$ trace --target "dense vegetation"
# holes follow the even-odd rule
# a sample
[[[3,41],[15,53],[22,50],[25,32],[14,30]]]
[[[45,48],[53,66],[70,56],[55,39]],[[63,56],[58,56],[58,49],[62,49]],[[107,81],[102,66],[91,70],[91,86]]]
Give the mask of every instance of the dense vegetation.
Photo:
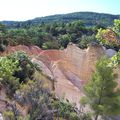
[[[28,45],[36,45],[44,49],[59,49],[66,48],[67,44],[70,42],[72,42],[76,44],[81,48],[86,48],[88,43],[92,41],[96,41],[95,35],[96,35],[98,29],[101,28],[98,33],[97,38],[100,40],[102,40],[102,32],[105,33],[106,26],[108,26],[107,24],[107,23],[111,23],[109,26],[112,25],[113,27],[113,22],[115,18],[120,18],[117,16],[108,15],[104,14],[92,13],[87,12],[89,13],[76,13],[65,15],[67,19],[68,18],[69,20],[69,15],[75,17],[75,16],[79,18],[79,17],[82,19],[78,19],[70,20],[67,22],[60,20],[60,22],[59,22],[52,20],[52,22],[44,22],[38,23],[40,22],[34,22],[37,24],[29,24],[28,25],[29,21],[23,22],[25,24],[22,24],[16,27],[9,27],[2,24],[0,24],[0,51],[4,51],[6,47],[8,44],[13,45],[17,45],[21,44]],[[88,20],[90,24],[90,20],[94,23],[96,22],[92,19],[95,18],[96,18],[97,24],[87,26],[86,22],[87,21],[81,18],[84,18]],[[114,22],[114,27],[117,26],[117,22]],[[101,21],[100,23],[101,18],[105,23],[103,24]],[[113,29],[113,31],[117,32],[115,27]],[[53,19],[57,20],[57,16]],[[106,23],[105,21],[109,18]]]
[[[35,70],[35,65],[33,64],[32,63],[30,59],[26,54],[21,52],[17,52],[17,53],[12,54],[5,57],[0,57],[0,83],[6,86],[6,88],[8,88],[7,92],[9,93],[6,93],[10,96],[12,96],[15,92],[16,90],[20,88],[20,84],[21,84],[25,83],[31,79],[32,79],[32,75],[34,74]]]
[[[45,23],[52,23],[57,22],[57,23],[61,22],[66,23],[78,20],[80,20],[84,21],[85,25],[90,26],[95,26],[99,24],[101,24],[103,26],[109,26],[113,25],[113,20],[115,19],[119,19],[120,17],[119,15],[114,15],[101,13],[89,12],[76,12],[74,13],[65,14],[59,15],[55,15],[43,17],[39,17],[32,20],[30,20],[23,22],[19,22],[15,21],[17,22],[11,21],[5,21],[1,22],[3,23],[9,27],[12,27],[16,28],[23,27],[30,25],[36,25],[40,24],[44,22]]]
[[[80,21],[76,21],[68,23],[59,23],[43,24],[45,23],[35,26],[28,26],[25,28],[13,29],[9,29],[8,28],[1,24],[0,40],[0,50],[4,52],[5,48],[8,44],[11,45],[19,45],[19,44],[31,46],[29,45],[36,45],[44,49],[57,49],[66,48],[68,43],[71,42],[72,42],[79,45],[80,48],[86,48],[88,43],[92,41],[95,41],[95,35],[97,31],[98,28],[100,28],[100,26],[92,27],[86,27],[83,22],[79,20]]]

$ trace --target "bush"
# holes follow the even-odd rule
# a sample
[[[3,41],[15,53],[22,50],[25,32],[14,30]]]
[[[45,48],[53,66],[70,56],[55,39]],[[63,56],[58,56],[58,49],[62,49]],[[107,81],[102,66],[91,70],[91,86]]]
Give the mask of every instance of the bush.
[[[32,63],[30,59],[25,53],[21,52],[18,52],[14,53],[5,57],[0,57],[0,77],[1,81],[0,82],[5,85],[8,90],[7,89],[8,94],[12,94],[11,95],[18,89],[19,89],[21,83],[24,83],[33,78],[33,75],[35,71],[35,65],[33,64]]]
[[[57,41],[52,42],[54,41],[50,42],[52,41],[43,43],[42,48],[45,49],[58,49],[59,47],[58,43],[57,42]]]
[[[17,89],[19,88],[19,79],[17,79],[17,78],[13,76],[14,72],[18,70],[17,65],[18,65],[18,61],[17,60],[15,61],[12,60],[7,58],[8,57],[0,57],[0,73],[1,83],[7,86],[6,88],[10,89],[6,92],[12,93]]]
[[[42,82],[38,80],[34,81],[29,81],[27,84],[21,85],[21,89],[20,90],[16,92],[15,97],[17,102],[24,106],[25,105],[30,105],[29,113],[30,117],[30,120],[34,120],[38,119],[45,120],[53,120],[53,116],[54,110],[52,109],[51,102],[51,96],[48,90],[42,87]]]
[[[7,120],[15,120],[14,113],[11,111],[5,111],[3,114],[4,119]]]
[[[58,100],[53,102],[53,107],[58,110],[58,113],[59,117],[60,117],[71,120],[79,120],[79,118],[77,112],[75,111],[75,107],[68,102]]]
[[[22,52],[17,52],[15,53],[14,53],[9,56],[8,57],[13,60],[13,61],[18,60],[18,65],[17,66],[19,69],[18,70],[14,72],[14,77],[19,78],[19,81],[20,83],[24,83],[28,81],[28,80],[33,78],[33,75],[35,71],[35,66],[31,61],[30,57],[28,57],[28,55],[26,53]]]
[[[79,37],[79,42],[78,46],[82,49],[87,48],[88,44],[94,41],[96,41],[95,36],[96,35],[89,36],[83,35],[80,39]]]

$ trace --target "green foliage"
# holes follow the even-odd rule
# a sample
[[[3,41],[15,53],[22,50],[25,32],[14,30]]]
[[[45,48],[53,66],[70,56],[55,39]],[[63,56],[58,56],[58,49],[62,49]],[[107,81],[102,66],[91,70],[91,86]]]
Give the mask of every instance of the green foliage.
[[[18,44],[26,45],[30,45],[37,42],[36,41],[36,40],[34,36],[31,36],[34,34],[30,34],[32,33],[26,29],[11,29],[7,31],[6,36],[7,34],[7,38],[8,40],[10,45],[20,45]]]
[[[80,100],[80,104],[83,106],[84,106],[89,102],[86,96],[84,98],[83,96]]]
[[[79,118],[75,112],[71,112],[69,118],[69,120],[79,120]]]
[[[14,53],[5,57],[0,57],[0,82],[6,86],[7,86],[8,90],[7,91],[9,95],[11,95],[18,89],[19,89],[21,83],[24,83],[28,81],[33,78],[33,73],[34,75],[35,69],[36,69],[34,64],[32,63],[30,59],[25,53],[21,52],[18,52]]]
[[[42,119],[53,120],[53,116],[54,110],[52,109],[51,102],[51,97],[50,93],[47,89],[43,88],[42,83],[41,81],[37,80],[35,81],[30,81],[26,84],[22,85],[21,86],[20,90],[17,91],[15,97],[17,102],[23,105],[29,105],[31,106],[29,111],[30,119],[28,120]]]
[[[6,29],[5,25],[0,23],[0,33],[3,32],[3,34],[6,30]]]
[[[102,28],[99,29],[97,34],[96,37],[101,44],[107,46],[111,47],[116,49],[117,47],[119,50],[120,43],[119,39],[120,35],[120,20],[119,19],[115,19],[117,20],[114,20],[114,26],[111,28],[104,29]]]
[[[67,102],[63,101],[54,101],[53,103],[53,107],[58,110],[58,113],[60,117],[71,120],[79,120],[79,117],[76,111],[75,112],[75,107],[73,105],[66,101]]]
[[[0,82],[6,85],[7,87],[8,85],[9,90],[10,88],[13,93],[16,89],[20,88],[19,87],[19,79],[17,79],[17,78],[13,76],[14,72],[18,70],[17,66],[18,64],[18,60],[14,61],[10,59],[9,59],[6,57],[0,57],[0,77],[1,81]]]
[[[110,63],[109,61],[109,65],[115,67],[115,68],[119,66],[120,64],[120,51],[118,52],[112,57]]]
[[[90,106],[92,110],[94,110],[96,118],[94,119],[96,120],[98,120],[97,119],[99,115],[104,116],[119,115],[120,113],[120,91],[117,89],[116,91],[115,89],[117,85],[117,82],[115,81],[116,75],[113,71],[113,67],[111,67],[108,65],[109,61],[107,58],[104,57],[100,59],[98,63],[97,61],[96,68],[96,70],[92,77],[92,80],[86,85],[85,86],[85,93],[87,98],[86,98],[88,102],[87,102]]]
[[[15,120],[14,115],[12,111],[5,111],[3,114],[5,120]]]
[[[79,47],[82,49],[87,48],[89,43],[93,42],[94,41],[95,42],[96,41],[95,36],[95,35],[90,36],[84,35],[80,38],[79,42],[80,40],[79,45]]]
[[[47,119],[48,120],[54,120],[55,117],[56,119],[60,117],[60,118],[72,120],[91,120],[89,115],[85,113],[77,112],[77,109],[73,105],[68,102],[62,101],[58,99],[54,98],[48,89],[44,88],[42,84],[42,81],[38,80],[34,80],[36,81],[28,81],[28,83],[26,84],[21,85],[20,89],[16,91],[15,98],[16,101],[20,104],[24,106],[25,105],[30,105],[29,114],[30,117],[29,120],[41,119],[43,120]]]
[[[30,116],[29,115],[23,116],[25,117],[21,116],[15,116],[14,112],[10,110],[7,110],[4,112],[3,113],[4,120],[30,120]]]
[[[109,25],[113,25],[113,20],[118,18],[120,17],[106,14],[102,14],[87,12],[83,13],[79,12],[81,13],[74,13],[65,15],[61,15],[49,16],[38,19],[40,18],[38,18],[34,20],[23,22],[12,22],[4,22],[11,28],[9,29],[5,29],[7,28],[3,26],[5,25],[0,24],[0,30],[2,31],[2,35],[0,35],[0,51],[4,51],[9,42],[10,45],[19,45],[19,44],[31,46],[29,45],[36,45],[44,49],[53,49],[66,48],[67,44],[70,42],[72,42],[76,44],[79,44],[80,48],[86,48],[87,44],[93,39],[91,36],[96,34],[98,28],[102,28],[104,29],[99,30],[97,37],[102,44],[109,45],[115,47],[116,47],[116,43],[112,42],[111,45],[109,40],[103,39],[102,35],[107,31],[105,27]],[[119,20],[115,20],[113,29],[119,36]],[[3,45],[3,41],[5,42]],[[97,19],[92,19],[95,18]]]
[[[106,46],[107,45],[111,47],[115,47],[115,46],[118,46],[118,43],[114,39],[111,40],[111,39],[107,38],[107,35],[109,31],[109,29],[103,29],[101,28],[99,29],[97,34],[96,37],[100,43],[101,44]],[[106,34],[106,35],[105,34]],[[105,37],[104,37],[105,36]]]
[[[102,36],[105,32],[107,30],[103,30],[101,27],[99,30],[98,28],[98,32],[96,36],[96,37],[100,42],[102,44],[108,44],[108,40],[107,42],[106,40],[102,38]]]
[[[115,19],[114,21],[114,25],[113,29],[120,37],[120,19]]]
[[[58,113],[57,115],[59,115],[59,117],[69,120],[91,120],[91,117],[89,113],[86,113],[82,112],[76,108],[73,104],[69,103],[69,101],[65,101],[64,99],[60,100],[56,100],[52,102],[52,106],[56,109],[57,109]]]
[[[59,47],[58,43],[55,41],[54,42],[52,41],[48,42],[43,43],[42,48],[45,49],[58,49]]]
[[[30,120],[30,115],[29,114],[23,117],[21,116],[17,117],[18,120]]]
[[[68,43],[71,42],[75,43],[76,44],[80,43],[81,45],[80,41],[81,37],[85,35],[88,36],[92,36],[90,35],[95,34],[95,32],[94,28],[90,27],[86,27],[83,22],[84,21],[78,20],[79,21],[74,21],[67,23],[58,22],[54,22],[50,24],[45,24],[42,23],[36,26],[29,26],[29,23],[27,27],[22,27],[18,29],[19,28],[11,29],[7,29],[6,33],[3,34],[2,32],[1,37],[2,40],[1,45],[1,51],[5,50],[3,45],[4,45],[7,46],[9,42],[9,45],[18,45],[20,44],[29,46],[34,45],[36,45],[44,49],[53,49],[66,48]],[[7,42],[5,43],[3,44],[3,42]]]
[[[8,41],[6,39],[6,29],[5,25],[4,25],[0,23],[0,51],[3,52],[6,48],[7,44],[8,46]]]
[[[68,44],[71,40],[71,38],[70,34],[66,34],[64,35],[60,35],[58,39],[59,39],[60,46],[66,48]]]
[[[11,59],[14,61],[18,60],[18,65],[17,66],[19,69],[18,70],[14,72],[14,77],[19,78],[19,82],[22,83],[24,83],[33,78],[33,75],[35,71],[35,66],[31,61],[30,57],[28,57],[28,55],[26,53],[22,52],[16,52],[12,54],[7,57]]]

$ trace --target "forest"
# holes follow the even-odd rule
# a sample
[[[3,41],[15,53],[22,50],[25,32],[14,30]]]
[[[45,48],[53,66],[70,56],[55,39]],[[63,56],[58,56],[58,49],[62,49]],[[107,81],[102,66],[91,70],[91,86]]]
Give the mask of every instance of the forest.
[[[66,23],[74,21],[80,20],[84,21],[85,25],[88,26],[94,26],[100,24],[106,27],[106,26],[110,26],[113,25],[113,20],[115,19],[119,19],[120,17],[120,15],[115,15],[102,13],[90,12],[76,12],[72,13],[66,14],[61,14],[48,16],[42,17],[38,17],[34,19],[21,22],[19,21],[3,21],[1,22],[11,28],[12,27],[16,28],[23,27],[30,25],[36,25],[40,24],[44,22],[45,23],[52,23],[56,22],[59,23],[61,22]]]
[[[17,44],[31,45],[33,44],[39,46],[40,48],[47,49],[59,49],[66,48],[68,43],[71,42],[75,43],[76,45],[77,43],[80,48],[86,48],[88,43],[91,41],[96,41],[95,38],[96,33],[99,28],[105,28],[109,26],[113,26],[114,20],[119,18],[119,16],[112,15],[106,14],[93,13],[89,12],[84,13],[78,12],[79,13],[74,13],[62,15],[58,15],[45,17],[41,18],[37,18],[30,21],[21,22],[17,22],[15,23],[11,21],[12,22],[1,22],[0,28],[1,32],[1,36],[0,36],[2,40],[1,41],[4,48],[8,43],[8,40],[10,45],[19,45]],[[66,21],[64,21],[64,16],[68,19],[66,23]],[[93,18],[97,18],[96,19],[97,22],[94,21]],[[42,23],[41,20],[41,19],[43,19]],[[61,19],[62,17],[63,21]],[[44,22],[47,21],[49,22]],[[87,24],[89,23],[90,25]],[[77,16],[77,20],[76,18]]]

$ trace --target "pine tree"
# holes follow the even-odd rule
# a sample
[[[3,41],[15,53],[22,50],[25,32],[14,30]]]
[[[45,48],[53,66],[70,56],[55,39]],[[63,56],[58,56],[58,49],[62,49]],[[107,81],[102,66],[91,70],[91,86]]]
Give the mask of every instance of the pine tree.
[[[93,75],[91,81],[87,84],[85,86],[85,92],[87,100],[87,102],[93,111],[94,111],[95,115],[95,120],[97,120],[99,115],[100,116],[104,117],[106,116],[119,115],[120,113],[120,93],[119,89],[115,89],[117,86],[117,82],[115,80],[117,76],[113,71],[113,67],[111,67],[108,65],[109,61],[107,58],[103,57],[97,62],[96,66],[96,70]]]

